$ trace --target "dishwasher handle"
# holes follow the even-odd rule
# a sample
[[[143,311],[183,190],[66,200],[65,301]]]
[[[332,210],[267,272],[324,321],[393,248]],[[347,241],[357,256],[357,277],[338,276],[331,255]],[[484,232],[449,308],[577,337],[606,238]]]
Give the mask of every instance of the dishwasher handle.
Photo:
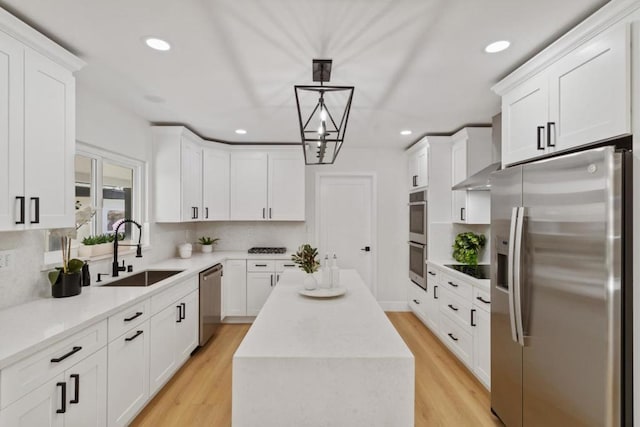
[[[207,280],[209,276],[214,275],[218,273],[222,276],[222,264],[216,264],[215,266],[201,273],[201,279],[203,280]]]

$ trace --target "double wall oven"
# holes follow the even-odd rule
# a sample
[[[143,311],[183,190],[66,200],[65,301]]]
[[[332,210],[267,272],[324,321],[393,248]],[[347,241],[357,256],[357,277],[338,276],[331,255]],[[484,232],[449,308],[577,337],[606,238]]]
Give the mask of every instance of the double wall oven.
[[[426,273],[427,247],[427,190],[421,190],[410,193],[409,198],[409,255],[409,277],[411,281],[426,290]]]

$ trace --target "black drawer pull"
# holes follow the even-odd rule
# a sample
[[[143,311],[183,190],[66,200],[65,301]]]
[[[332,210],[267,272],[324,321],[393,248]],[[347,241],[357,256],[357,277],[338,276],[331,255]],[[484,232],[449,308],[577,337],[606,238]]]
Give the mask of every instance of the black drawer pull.
[[[133,320],[143,315],[143,312],[136,312],[136,314],[131,317],[127,318],[124,319],[125,322],[128,322]]]
[[[448,304],[448,307],[452,310],[456,312],[459,310],[459,309],[455,307],[451,304]]]
[[[125,341],[129,342],[132,341],[142,334],[143,334],[143,332],[142,330],[138,330],[133,336],[126,338],[125,337]]]
[[[438,286],[434,286],[433,289],[433,295],[434,299],[438,299],[437,292],[437,290]]]
[[[82,346],[74,346],[72,350],[64,355],[57,358],[54,358],[49,361],[52,363],[58,363],[62,361],[81,350],[82,350]]]
[[[284,267],[295,267],[295,264],[284,264]]]
[[[542,140],[541,133],[543,133],[545,129],[545,127],[543,126],[538,126],[537,129],[537,149],[540,150],[545,150],[545,148]]]
[[[56,413],[62,414],[66,413],[66,382],[59,382],[55,385],[58,387],[61,387],[61,409],[56,409]]]
[[[490,301],[484,299],[480,296],[476,297],[476,299],[486,304],[490,304]]]
[[[71,374],[69,378],[74,379],[75,388],[74,393],[74,398],[68,402],[71,404],[77,404],[79,403],[79,399],[80,375],[78,374]]]
[[[419,305],[420,303],[418,300],[414,299],[413,300],[414,303]]]
[[[430,271],[428,271],[428,274],[433,276],[437,276],[435,275],[437,274]]]
[[[547,122],[547,147],[555,147],[555,143],[556,142],[552,143],[552,137],[554,132],[552,131],[552,127],[553,127],[555,131],[555,122]]]
[[[452,340],[457,342],[458,341],[458,337],[457,339],[453,334],[449,333],[448,334],[448,335]]]
[[[176,322],[177,323],[181,323],[183,319],[182,310],[182,305],[177,305],[176,307],[178,310],[178,318]]]
[[[470,316],[470,318],[471,326],[475,327],[476,325],[474,315],[476,311],[475,309],[471,309]]]
[[[267,267],[267,264],[254,264],[255,267]]]
[[[186,304],[184,303],[180,303],[181,309],[182,307],[181,314],[181,318],[183,321],[186,317]]]
[[[16,199],[20,201],[20,218],[19,220],[14,223],[16,224],[25,224],[25,197],[23,196],[17,196]]]
[[[35,202],[35,219],[30,223],[35,224],[39,224],[40,222],[40,198],[38,197],[31,197],[30,200]]]
[[[448,284],[456,288],[460,285],[458,285],[456,284],[450,281],[449,280]]]

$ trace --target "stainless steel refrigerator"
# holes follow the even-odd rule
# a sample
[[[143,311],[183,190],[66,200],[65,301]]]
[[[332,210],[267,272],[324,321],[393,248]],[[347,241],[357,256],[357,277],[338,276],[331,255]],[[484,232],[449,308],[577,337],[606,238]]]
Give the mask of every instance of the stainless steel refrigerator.
[[[491,178],[491,211],[492,259],[491,282],[491,409],[507,427],[568,426],[631,426],[632,399],[631,344],[631,204],[631,153],[607,146],[508,168],[494,173]]]

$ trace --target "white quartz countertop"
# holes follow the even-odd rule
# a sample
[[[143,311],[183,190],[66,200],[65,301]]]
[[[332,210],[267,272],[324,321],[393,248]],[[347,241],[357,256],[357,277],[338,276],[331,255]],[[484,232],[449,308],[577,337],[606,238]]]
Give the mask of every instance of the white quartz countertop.
[[[431,264],[438,268],[447,274],[460,280],[463,280],[487,292],[491,291],[490,290],[490,279],[477,279],[469,275],[465,274],[461,272],[445,266],[448,264],[455,264],[450,262],[443,262],[431,260],[427,260],[426,264]]]
[[[146,269],[183,270],[183,272],[148,287],[109,287],[101,286],[114,279],[106,279],[100,284],[93,283],[88,287],[84,287],[80,295],[67,298],[44,298],[6,309],[0,311],[0,370],[23,358],[92,324],[100,321],[128,306],[162,291],[218,263],[233,259],[290,259],[291,253],[260,255],[243,252],[214,252],[207,254],[195,254],[189,259],[174,258],[162,261],[146,267]],[[133,273],[121,273],[120,278],[140,272],[135,270]]]
[[[233,359],[246,358],[397,358],[414,359],[412,354],[355,270],[341,270],[341,286],[347,287],[347,293],[340,297],[329,299],[315,299],[300,295],[298,291],[303,288],[304,273],[300,271],[286,271],[281,277],[235,354]]]

